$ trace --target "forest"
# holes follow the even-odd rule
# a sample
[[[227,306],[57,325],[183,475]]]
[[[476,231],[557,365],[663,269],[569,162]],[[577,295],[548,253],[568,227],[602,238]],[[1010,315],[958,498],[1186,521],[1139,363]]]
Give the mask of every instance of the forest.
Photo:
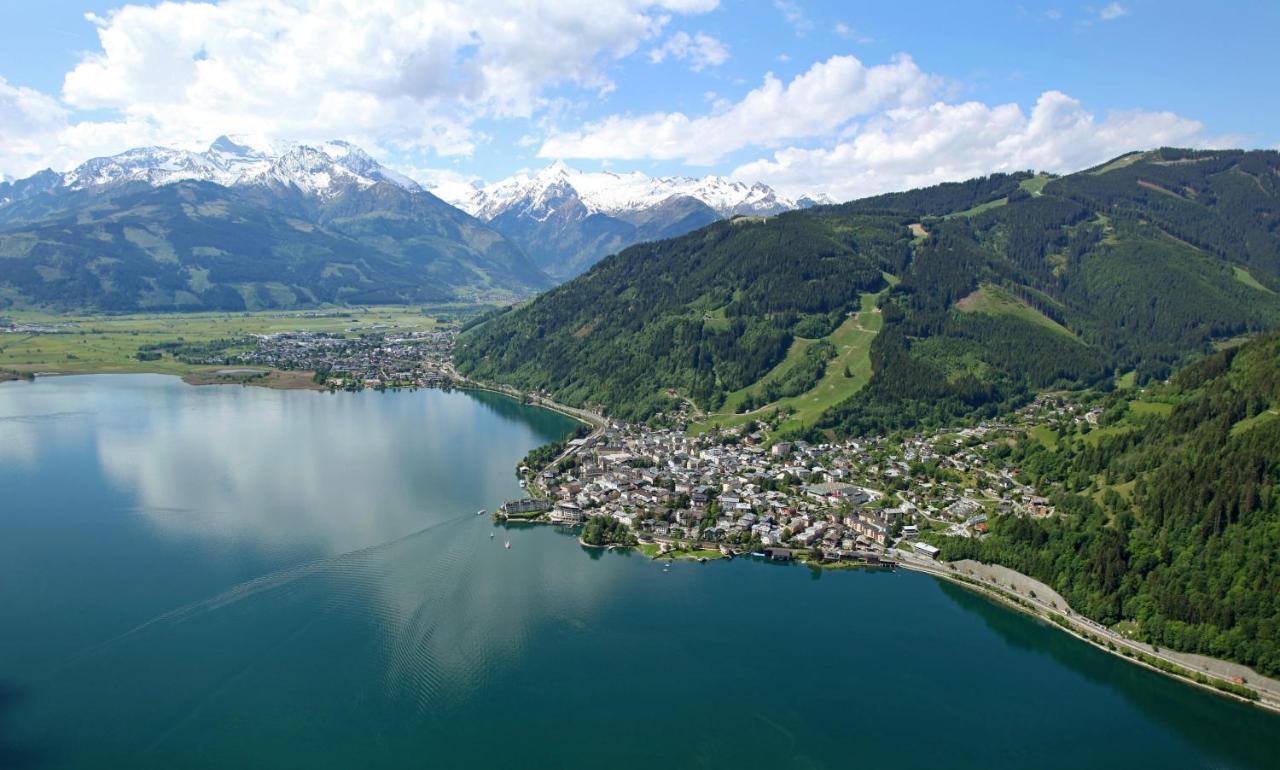
[[[993,176],[770,217],[720,222],[676,239],[635,246],[603,261],[584,275],[463,334],[456,357],[460,369],[472,376],[548,392],[569,404],[591,404],[625,419],[646,419],[687,399],[706,411],[717,411],[729,392],[753,386],[745,408],[763,407],[812,381],[813,360],[789,373],[788,382],[763,380],[797,338],[821,339],[858,307],[859,293],[888,289],[881,301],[882,329],[871,344],[872,377],[865,387],[821,417],[808,436],[875,433],[989,417],[1024,402],[1040,389],[1100,386],[1130,371],[1138,385],[1160,380],[1220,340],[1280,327],[1280,153],[1165,150],[1122,157],[1100,168],[1051,179],[1026,173]],[[984,302],[984,285],[1004,299]]]
[[[1280,334],[1271,334],[1207,357],[1177,373],[1168,384],[1143,395],[1174,405],[1166,416],[1135,406],[1133,398],[1120,390],[1110,394],[1094,437],[1063,425],[1052,449],[1032,440],[1020,441],[1007,458],[1042,489],[1053,489],[1057,515],[1042,520],[1013,516],[996,517],[985,539],[950,538],[940,543],[945,560],[968,558],[1003,564],[1041,580],[1057,589],[1078,611],[1105,625],[1134,620],[1143,638],[1158,646],[1241,661],[1268,675],[1280,675],[1280,417]]]

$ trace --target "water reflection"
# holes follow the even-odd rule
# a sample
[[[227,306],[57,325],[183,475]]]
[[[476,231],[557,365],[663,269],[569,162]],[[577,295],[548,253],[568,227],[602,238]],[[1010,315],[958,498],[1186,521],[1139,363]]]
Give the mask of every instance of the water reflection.
[[[109,488],[131,508],[115,526],[132,542],[144,532],[157,541],[144,554],[174,553],[195,573],[222,562],[261,563],[269,568],[175,607],[145,616],[59,663],[40,686],[51,695],[27,715],[33,724],[59,724],[66,740],[110,743],[127,734],[126,754],[144,745],[158,759],[179,735],[192,740],[228,720],[281,707],[325,712],[324,698],[355,697],[363,704],[349,718],[375,722],[386,703],[435,720],[466,704],[466,695],[521,663],[526,640],[549,624],[581,628],[618,574],[575,556],[561,535],[538,527],[490,538],[491,522],[473,513],[521,493],[511,471],[524,452],[571,429],[571,420],[487,394],[426,392],[345,394],[289,393],[243,388],[190,388],[171,378],[109,377],[40,382],[25,399],[1,399],[4,437],[17,436],[18,416],[63,415],[23,432],[24,456],[48,475],[47,483]],[[140,583],[159,578],[156,562],[114,559],[105,541],[101,568],[135,572]],[[111,511],[44,511],[34,519],[60,528],[79,516],[100,523]],[[73,447],[86,447],[94,461],[80,466],[58,461]],[[100,596],[129,618],[130,595]],[[50,506],[35,487],[17,490],[36,506]],[[96,601],[73,582],[74,602]],[[173,721],[195,708],[199,719]],[[74,416],[64,407],[73,402],[82,408]]]

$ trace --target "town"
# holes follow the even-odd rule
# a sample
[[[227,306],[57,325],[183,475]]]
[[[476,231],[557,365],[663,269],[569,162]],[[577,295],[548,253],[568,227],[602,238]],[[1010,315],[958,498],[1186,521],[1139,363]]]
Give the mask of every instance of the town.
[[[688,555],[702,559],[751,553],[779,560],[801,559],[816,564],[856,563],[891,566],[904,555],[933,559],[939,550],[928,541],[931,536],[983,537],[990,516],[1009,514],[1044,517],[1055,513],[1048,500],[996,456],[1010,438],[1051,420],[1093,421],[1097,412],[1043,396],[1010,417],[961,429],[918,434],[896,442],[880,436],[837,443],[770,442],[760,425],[691,437],[678,427],[655,429],[607,421],[587,435],[568,440],[546,463],[528,461],[517,470],[531,496],[508,502],[496,515],[509,520],[539,521],[571,526],[586,525],[582,540],[589,545],[635,545],[651,555]]]
[[[174,351],[175,356],[190,364],[264,366],[286,371],[312,371],[316,383],[334,389],[346,389],[442,386],[449,381],[447,365],[452,352],[455,336],[453,329],[430,331],[361,331],[353,336],[330,332],[286,332],[251,336],[242,341],[227,341],[227,347],[244,347],[243,352],[230,352],[226,349]]]

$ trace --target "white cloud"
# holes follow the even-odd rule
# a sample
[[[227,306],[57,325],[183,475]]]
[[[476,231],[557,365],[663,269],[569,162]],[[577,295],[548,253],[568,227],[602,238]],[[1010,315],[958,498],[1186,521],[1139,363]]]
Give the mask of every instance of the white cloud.
[[[762,85],[748,93],[743,99],[713,113],[694,118],[678,112],[628,116],[612,116],[575,132],[551,135],[538,152],[541,157],[636,159],[682,159],[691,163],[711,163],[736,150],[752,146],[773,146],[782,142],[831,134],[854,117],[885,109],[925,103],[937,86],[937,80],[922,72],[908,56],[896,57],[891,63],[868,67],[853,56],[835,56],[810,68],[787,84],[768,73]]]
[[[1032,169],[1059,172],[1079,170],[1131,150],[1165,145],[1200,146],[1215,144],[1205,136],[1203,124],[1166,112],[1116,112],[1099,120],[1076,100],[1055,90],[1043,93],[1028,116],[1017,104],[990,106],[977,102],[956,104],[936,103],[928,106],[891,110],[873,119],[850,136],[826,148],[785,148],[766,158],[739,166],[730,175],[741,180],[763,181],[788,194],[824,192],[839,200],[969,178],[993,172]]]
[[[801,6],[793,0],[774,0],[774,6],[793,29],[797,35],[804,35],[813,29],[813,23],[808,17]]]
[[[0,174],[16,178],[22,178],[44,168],[63,169],[92,156],[153,142],[155,136],[150,126],[122,121],[72,124],[72,112],[55,99],[34,89],[12,85],[0,76]]]
[[[477,175],[464,173],[453,169],[427,168],[402,168],[402,172],[436,195],[448,201],[453,201],[465,199],[483,184],[483,180]]]
[[[1112,2],[1101,9],[1099,13],[1099,18],[1103,21],[1111,21],[1127,15],[1129,11],[1126,7],[1117,2]]]
[[[89,53],[64,77],[62,103],[4,85],[4,147],[0,151],[0,172],[19,172],[24,164],[12,160],[38,144],[53,163],[76,154],[73,144],[47,136],[67,130],[76,110],[106,110],[111,122],[79,122],[71,137],[87,148],[129,138],[149,137],[173,146],[196,146],[223,132],[305,142],[341,137],[367,145],[371,151],[429,149],[440,155],[467,154],[483,139],[472,127],[484,118],[528,118],[548,107],[552,90],[565,85],[599,94],[612,88],[609,63],[632,54],[659,35],[675,14],[706,13],[719,0],[488,0],[482,4],[460,0],[387,0],[373,4],[336,0],[220,0],[216,2],[165,2],[155,6],[127,5],[103,16],[86,15],[98,29],[100,49]],[[695,40],[689,55],[706,67],[720,54]],[[108,151],[120,151],[133,144],[116,145]]]
[[[691,36],[683,30],[670,36],[661,46],[651,49],[649,53],[650,60],[654,63],[661,63],[668,57],[683,61],[688,60],[693,71],[700,71],[710,66],[719,66],[729,59],[728,46],[716,38],[699,32]]]
[[[841,21],[836,23],[833,29],[834,34],[841,38],[862,44],[874,42],[872,38],[858,33],[856,29]]]

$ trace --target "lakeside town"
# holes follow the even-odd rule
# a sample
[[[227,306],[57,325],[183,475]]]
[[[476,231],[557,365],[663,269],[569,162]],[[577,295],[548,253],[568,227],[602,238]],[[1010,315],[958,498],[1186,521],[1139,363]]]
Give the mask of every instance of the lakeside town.
[[[1042,396],[1010,416],[963,428],[914,434],[902,439],[871,437],[833,443],[771,440],[767,421],[692,435],[686,431],[688,413],[670,415],[660,429],[611,421],[576,410],[567,410],[594,423],[569,440],[533,451],[517,471],[530,496],[505,503],[495,514],[503,519],[586,527],[583,541],[596,545],[635,545],[650,555],[688,555],[705,559],[760,552],[774,559],[892,566],[905,553],[932,559],[939,551],[928,539],[939,536],[983,537],[991,516],[1010,514],[1044,517],[1054,515],[1050,501],[998,457],[998,448],[1039,425],[1069,421],[1096,422],[1097,412],[1061,397]],[[457,330],[410,331],[361,328],[353,337],[333,332],[288,332],[254,335],[244,351],[189,358],[190,363],[253,366],[315,373],[315,383],[333,389],[346,389],[469,385],[450,365]],[[523,394],[538,403],[551,404],[542,394]]]
[[[583,541],[592,545],[635,544],[651,555],[688,555],[705,559],[752,552],[780,560],[803,559],[812,563],[846,562],[890,566],[905,552],[931,559],[939,554],[929,536],[983,537],[990,516],[1008,514],[1042,517],[1054,515],[1048,500],[992,455],[1012,437],[1048,420],[1091,420],[1096,414],[1060,399],[1042,397],[1008,418],[961,429],[917,434],[897,442],[880,436],[837,443],[771,442],[761,424],[692,436],[676,427],[658,429],[612,422],[554,447],[554,457],[536,450],[517,471],[531,496],[506,503],[498,514],[504,518],[587,526]]]
[[[454,370],[451,362],[458,327],[437,321],[430,329],[392,323],[360,324],[328,330],[269,332],[198,341],[175,339],[145,343],[136,348],[139,361],[166,359],[201,368],[208,381],[278,386],[270,378],[286,372],[316,388],[346,390],[434,387],[484,388],[572,416],[584,424],[569,438],[531,451],[515,470],[528,496],[504,503],[494,515],[501,523],[550,523],[576,535],[584,546],[634,549],[656,560],[688,559],[707,561],[744,555],[827,568],[910,568],[974,587],[1013,607],[1054,622],[1093,645],[1196,684],[1280,709],[1280,685],[1228,663],[1161,650],[1078,614],[1051,587],[998,566],[940,560],[942,537],[984,538],[992,517],[1011,515],[1038,518],[1056,515],[1048,496],[1029,483],[1008,450],[1023,441],[1051,444],[1055,436],[1099,427],[1102,409],[1066,393],[1043,394],[1013,413],[975,424],[915,433],[813,443],[777,436],[774,429],[787,415],[760,409],[760,420],[730,428],[710,426],[689,404],[644,426],[610,420],[596,413],[555,403],[548,394],[471,381]],[[59,335],[77,334],[75,323],[56,327]],[[30,334],[36,329],[4,329]]]
[[[183,356],[183,362],[200,365],[243,366],[261,366],[284,371],[307,371],[315,373],[313,379],[317,385],[334,389],[358,390],[364,388],[425,387],[441,386],[449,382],[448,363],[452,354],[456,332],[452,328],[424,331],[380,330],[375,327],[362,327],[354,337],[335,332],[299,331],[252,335],[241,343],[245,350],[236,353],[218,349]]]

